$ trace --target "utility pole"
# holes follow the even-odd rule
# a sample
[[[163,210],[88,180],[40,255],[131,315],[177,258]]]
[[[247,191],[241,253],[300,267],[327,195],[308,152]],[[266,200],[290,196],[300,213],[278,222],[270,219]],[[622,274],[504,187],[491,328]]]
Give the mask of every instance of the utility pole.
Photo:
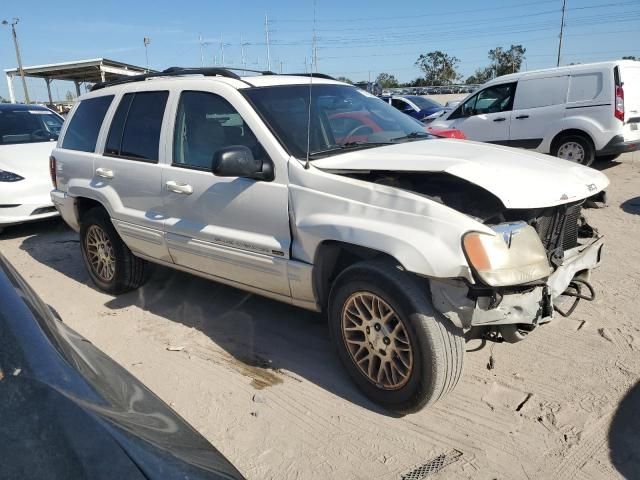
[[[279,73],[282,74],[283,72],[283,61],[280,61],[279,64]]]
[[[224,50],[223,34],[221,32],[220,39],[221,58],[221,65],[223,66],[225,65]]]
[[[145,37],[144,36],[143,41],[145,47],[146,63],[146,69],[148,73],[149,71],[149,63],[148,50],[148,46],[151,42],[151,40],[149,37]]]
[[[271,71],[271,65],[270,48],[269,27],[269,25],[267,13],[265,13],[265,36],[267,52],[267,70]]]
[[[308,73],[307,70],[307,58],[305,55],[304,60],[304,73]]]
[[[13,18],[12,22],[10,23],[6,20],[1,21],[3,25],[11,25],[12,31],[13,40],[15,49],[19,72],[21,77],[22,82],[24,91],[25,103],[30,103],[30,99],[29,96],[22,63],[18,40],[16,31],[15,27],[19,21],[19,18]]]
[[[203,41],[202,36],[200,33],[199,35],[200,54],[201,58],[201,67],[204,67],[204,62],[203,45]]]
[[[560,64],[563,35],[564,21],[566,5],[566,0],[563,0],[562,12],[561,21],[558,50],[557,61],[558,68]]]
[[[244,47],[245,43],[243,41],[243,37],[241,33],[240,38],[241,58],[242,67],[245,68],[246,68],[246,60],[244,52]]]
[[[317,48],[316,25],[316,1],[314,0],[313,7],[313,27],[312,50],[312,56],[311,73],[317,73]]]

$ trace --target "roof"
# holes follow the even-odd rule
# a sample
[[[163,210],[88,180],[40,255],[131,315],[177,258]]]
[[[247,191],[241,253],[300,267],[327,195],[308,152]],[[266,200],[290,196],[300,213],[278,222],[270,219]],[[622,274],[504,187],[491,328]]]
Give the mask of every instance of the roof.
[[[255,87],[260,87],[286,85],[294,85],[305,84],[307,85],[311,83],[316,84],[345,84],[342,82],[316,77],[289,75],[258,75],[252,76],[241,77],[241,80]]]
[[[20,104],[4,103],[0,103],[0,111],[7,110],[14,111],[18,111],[25,110],[23,111],[38,110],[43,110],[50,111],[49,109],[40,105],[30,104]]]
[[[23,67],[23,70],[26,76],[49,79],[66,80],[81,82],[89,82],[93,83],[101,81],[103,74],[106,81],[118,79],[124,76],[141,74],[147,71],[145,68],[125,63],[104,58],[96,58],[91,59]],[[13,68],[4,70],[7,75],[17,75],[19,72],[17,68]]]
[[[516,81],[526,75],[532,75],[565,71],[574,71],[587,70],[595,68],[606,68],[618,65],[636,66],[640,66],[640,62],[632,60],[616,60],[614,61],[610,61],[590,63],[570,65],[550,68],[525,71],[500,76],[486,82],[486,85],[497,83],[502,83],[506,81]]]

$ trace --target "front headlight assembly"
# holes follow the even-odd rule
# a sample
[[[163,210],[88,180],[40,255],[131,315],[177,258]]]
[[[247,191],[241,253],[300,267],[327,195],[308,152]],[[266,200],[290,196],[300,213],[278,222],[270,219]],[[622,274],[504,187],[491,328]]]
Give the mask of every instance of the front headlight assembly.
[[[518,285],[534,281],[546,277],[552,272],[546,252],[538,235],[534,228],[523,222],[516,222],[494,226],[495,235],[477,232],[468,232],[463,238],[463,246],[467,259],[481,281],[490,286],[507,286]]]
[[[12,172],[7,171],[3,170],[0,170],[0,182],[16,182],[24,179],[25,178],[21,176]]]

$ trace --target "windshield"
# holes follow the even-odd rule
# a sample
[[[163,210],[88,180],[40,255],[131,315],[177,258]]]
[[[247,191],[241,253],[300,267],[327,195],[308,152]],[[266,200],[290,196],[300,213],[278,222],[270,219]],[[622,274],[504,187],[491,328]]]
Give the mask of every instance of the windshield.
[[[422,123],[398,111],[387,103],[364,91],[351,86],[341,85],[314,84],[310,89],[310,85],[280,86],[246,89],[244,92],[274,133],[280,140],[289,153],[301,159],[306,157],[308,144],[311,158],[341,153],[350,148],[369,148],[386,144],[432,137],[427,134]],[[310,113],[310,133],[308,138],[309,113]],[[311,98],[311,111],[309,112],[309,102]]]
[[[32,110],[17,109],[15,110],[6,110],[0,110],[0,144],[9,144],[43,142],[57,140],[63,123],[63,120],[57,115],[47,110],[36,109]]]
[[[434,100],[428,99],[421,96],[407,96],[403,97],[410,101],[417,105],[420,109],[437,108],[442,108],[442,105]]]

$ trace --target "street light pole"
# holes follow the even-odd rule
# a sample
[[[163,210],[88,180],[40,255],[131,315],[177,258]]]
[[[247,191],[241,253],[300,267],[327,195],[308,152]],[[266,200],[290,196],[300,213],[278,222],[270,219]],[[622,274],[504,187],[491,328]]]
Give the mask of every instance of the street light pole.
[[[151,42],[151,41],[150,37],[145,37],[144,36],[143,41],[145,47],[146,63],[146,67],[148,73],[149,71],[149,63],[148,50],[148,46]]]
[[[10,23],[6,20],[1,21],[3,25],[11,25],[12,31],[13,40],[18,64],[18,67],[22,82],[24,91],[25,103],[30,103],[30,99],[29,96],[22,63],[18,40],[15,27],[19,21],[19,18],[13,18],[13,21]]]

